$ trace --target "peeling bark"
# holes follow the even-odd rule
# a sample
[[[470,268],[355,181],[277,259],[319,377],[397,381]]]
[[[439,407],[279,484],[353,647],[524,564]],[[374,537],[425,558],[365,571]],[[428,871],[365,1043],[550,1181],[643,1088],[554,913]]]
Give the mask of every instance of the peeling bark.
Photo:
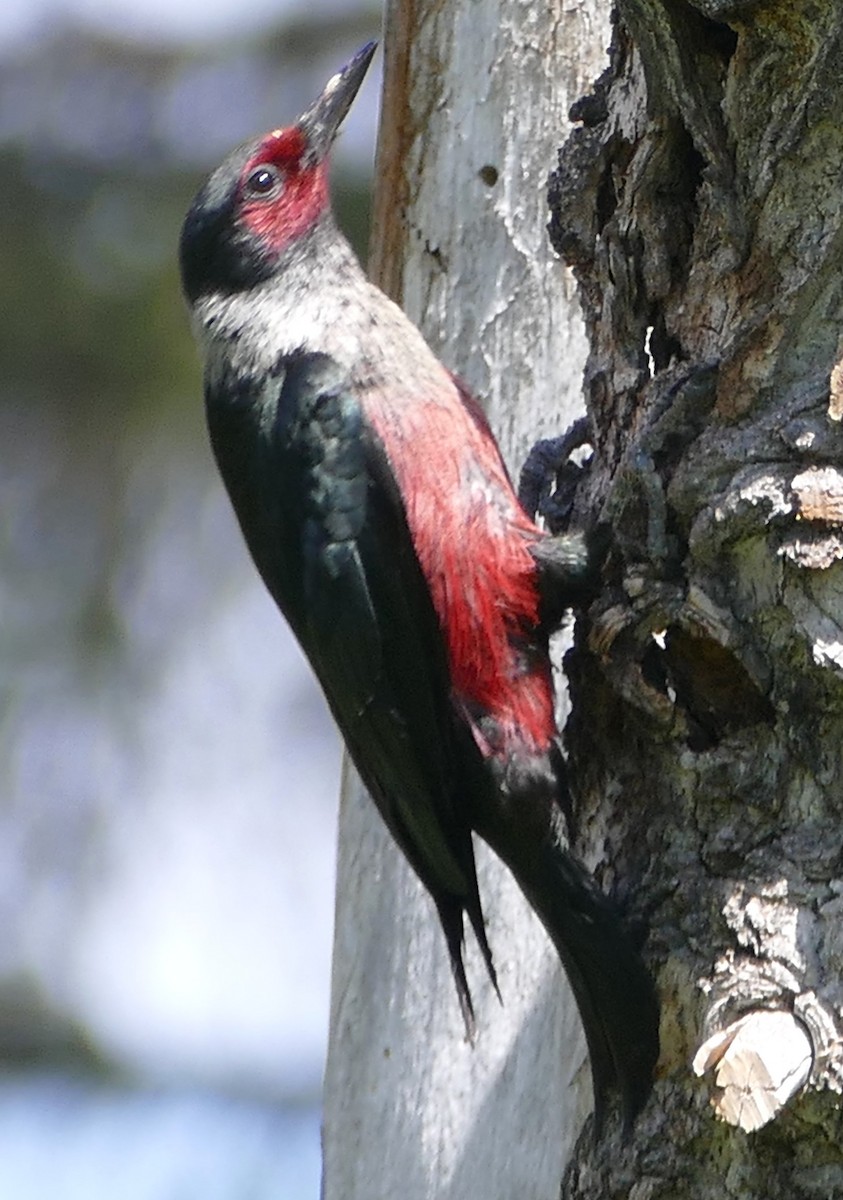
[[[619,0],[609,68],[573,112],[581,123],[562,149],[550,189],[553,244],[576,271],[591,348],[584,378],[595,454],[577,501],[580,513],[609,522],[615,535],[602,595],[578,626],[576,647],[566,660],[573,705],[567,731],[583,852],[649,935],[646,948],[663,997],[662,1060],[655,1094],[627,1144],[580,1145],[563,1190],[566,1197],[728,1197],[760,1199],[843,1196],[840,1095],[843,1084],[843,938],[839,932],[843,886],[843,530],[842,367],[843,251],[843,11],[837,3]]]

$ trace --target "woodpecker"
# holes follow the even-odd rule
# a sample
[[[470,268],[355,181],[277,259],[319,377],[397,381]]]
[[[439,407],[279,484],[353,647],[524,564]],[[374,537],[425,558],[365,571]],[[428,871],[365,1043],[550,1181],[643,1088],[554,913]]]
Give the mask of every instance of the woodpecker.
[[[213,452],[256,567],[312,664],[357,770],[394,838],[429,893],[438,912],[467,1029],[474,1031],[474,1008],[463,962],[464,919],[473,927],[493,985],[498,986],[477,886],[472,832],[479,834],[511,870],[560,954],[581,1012],[590,1055],[596,1109],[617,1088],[627,1118],[639,1111],[649,1091],[657,1049],[657,1008],[650,980],[612,905],[568,848],[563,828],[568,792],[555,722],[548,635],[562,596],[570,604],[586,572],[577,542],[548,539],[519,506],[493,434],[476,399],[436,358],[408,317],[368,280],[333,219],[328,192],[328,151],[368,69],[376,45],[370,42],[329,82],[321,96],[296,122],[241,145],[207,180],[188,211],[179,245],[183,287],[204,364],[206,412]]]

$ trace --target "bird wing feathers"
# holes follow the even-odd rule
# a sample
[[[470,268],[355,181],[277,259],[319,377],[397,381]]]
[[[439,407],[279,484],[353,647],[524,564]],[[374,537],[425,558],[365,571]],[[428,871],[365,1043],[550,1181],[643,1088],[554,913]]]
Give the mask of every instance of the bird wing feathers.
[[[590,1048],[596,1101],[616,1079],[629,1114],[637,1110],[647,1093],[656,1047],[657,1010],[646,973],[610,905],[553,833],[550,805],[566,793],[560,765],[550,756],[527,753],[492,762],[483,760],[466,718],[455,709],[445,638],[408,527],[400,489],[383,444],[367,419],[346,375],[329,357],[303,353],[283,359],[269,380],[231,382],[207,390],[208,419],[215,455],[257,567],[312,663],[359,772],[396,841],[435,902],[444,931],[466,1026],[473,1032],[474,1015],[462,957],[464,915],[468,915],[495,984],[478,891],[471,833],[472,825],[509,866],[557,946],[576,994]]]
[[[264,423],[270,408],[245,386],[239,407],[208,392],[208,416],[213,447],[249,547],[266,584],[292,626],[319,679],[357,769],[391,831],[436,904],[443,925],[467,1025],[472,1028],[473,1013],[462,961],[463,914],[467,912],[495,981],[481,914],[470,828],[456,794],[459,784],[454,770],[466,752],[476,754],[469,731],[453,712],[444,639],[407,528],[400,494],[384,451],[366,420],[344,373],[327,356],[305,353],[285,360],[273,382],[280,395],[272,422]],[[265,456],[261,471],[248,461],[251,453]]]

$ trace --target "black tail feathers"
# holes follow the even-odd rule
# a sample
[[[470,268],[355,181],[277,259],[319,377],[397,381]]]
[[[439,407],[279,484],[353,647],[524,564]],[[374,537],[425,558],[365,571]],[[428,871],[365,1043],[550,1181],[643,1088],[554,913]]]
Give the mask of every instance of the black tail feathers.
[[[659,1049],[659,1009],[653,982],[610,901],[603,895],[583,866],[559,844],[549,839],[529,865],[528,878],[517,872],[519,882],[548,932],[560,956],[579,1007],[591,1060],[596,1122],[600,1126],[608,1090],[618,1088],[625,1120],[629,1124],[642,1108],[650,1092]]]
[[[559,955],[578,1004],[589,1050],[598,1129],[610,1091],[619,1091],[624,1118],[629,1125],[643,1106],[650,1092],[659,1049],[659,1009],[654,985],[613,904],[600,890],[583,865],[567,850],[556,829],[556,822],[540,786],[532,794],[527,786],[523,792],[506,796],[499,787],[487,790],[484,802],[475,808],[474,827],[508,867],[549,935]],[[561,786],[559,774],[555,772],[557,790]],[[546,779],[553,768],[548,760]]]
[[[483,957],[489,977],[498,999],[502,1000],[493,960],[486,933],[479,895],[470,904],[466,904],[463,898],[447,894],[436,897],[436,905],[448,948],[450,962],[468,1040],[474,1042],[476,1035],[476,1019],[472,997],[468,983],[463,959],[464,937],[464,912],[468,915]]]

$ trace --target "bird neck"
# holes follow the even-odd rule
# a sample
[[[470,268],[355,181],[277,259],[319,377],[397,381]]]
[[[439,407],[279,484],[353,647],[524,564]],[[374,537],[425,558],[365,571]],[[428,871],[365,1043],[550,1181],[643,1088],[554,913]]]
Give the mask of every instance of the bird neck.
[[[213,384],[222,374],[233,370],[238,377],[265,376],[279,361],[299,351],[317,351],[331,354],[341,349],[356,302],[369,286],[351,246],[336,227],[328,210],[314,226],[278,255],[272,276],[250,288],[234,291],[214,289],[200,295],[191,306],[191,319],[205,366],[206,383]]]

